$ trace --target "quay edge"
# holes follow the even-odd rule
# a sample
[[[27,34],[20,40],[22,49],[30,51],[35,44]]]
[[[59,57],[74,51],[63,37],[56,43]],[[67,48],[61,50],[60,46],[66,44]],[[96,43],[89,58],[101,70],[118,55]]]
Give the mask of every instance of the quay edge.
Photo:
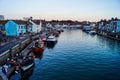
[[[39,37],[39,35],[34,35],[36,36],[32,36],[31,38],[28,38],[20,43],[9,49],[0,54],[0,66],[4,65],[6,63],[7,59],[8,58],[12,56],[13,54],[13,56],[18,52],[20,52],[25,48],[35,39]]]

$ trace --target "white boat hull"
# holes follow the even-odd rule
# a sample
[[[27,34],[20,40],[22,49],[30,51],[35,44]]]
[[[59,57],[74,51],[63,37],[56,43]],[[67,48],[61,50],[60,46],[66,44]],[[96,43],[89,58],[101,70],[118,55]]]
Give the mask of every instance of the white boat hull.
[[[34,64],[33,62],[32,64],[31,64],[27,66],[23,66],[21,67],[23,71],[25,71],[32,67]]]

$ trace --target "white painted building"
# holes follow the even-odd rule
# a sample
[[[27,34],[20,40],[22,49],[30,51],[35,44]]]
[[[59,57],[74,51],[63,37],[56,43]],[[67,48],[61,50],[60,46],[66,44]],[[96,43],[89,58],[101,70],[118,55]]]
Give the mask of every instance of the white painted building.
[[[39,33],[41,31],[42,27],[42,22],[39,20],[30,20],[30,21],[32,24],[32,32],[37,33]]]

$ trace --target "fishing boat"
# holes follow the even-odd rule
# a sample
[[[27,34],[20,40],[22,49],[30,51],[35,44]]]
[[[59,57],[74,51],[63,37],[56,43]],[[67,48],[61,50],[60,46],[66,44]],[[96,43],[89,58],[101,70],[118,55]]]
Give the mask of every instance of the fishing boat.
[[[28,58],[23,59],[22,64],[21,62],[21,67],[22,71],[25,71],[29,69],[33,66],[34,66],[34,59],[30,57]]]
[[[63,28],[62,30],[61,28],[61,32],[64,32]]]
[[[51,35],[52,36],[49,36],[47,40],[47,44],[55,44],[57,42],[57,38],[55,36]]]
[[[31,48],[34,54],[38,54],[43,52],[44,48],[33,47]]]
[[[41,36],[41,40],[46,43],[47,37],[48,36]]]
[[[42,38],[42,40],[45,44],[47,41],[47,37],[43,37],[45,38]]]
[[[32,66],[29,70],[22,72],[21,73],[22,79],[20,80],[29,80],[29,79],[32,74],[34,70],[34,66]]]
[[[55,34],[54,32],[55,37],[59,37],[60,33],[56,31]]]
[[[44,50],[44,42],[43,41],[41,42],[35,42],[34,46],[30,48],[33,52],[35,54],[39,54],[43,52]]]
[[[35,63],[31,63],[31,64],[24,66],[21,67],[22,70],[25,71],[31,68],[34,64]]]
[[[89,30],[89,34],[94,35],[96,34],[96,31],[92,31],[94,30],[90,31]]]

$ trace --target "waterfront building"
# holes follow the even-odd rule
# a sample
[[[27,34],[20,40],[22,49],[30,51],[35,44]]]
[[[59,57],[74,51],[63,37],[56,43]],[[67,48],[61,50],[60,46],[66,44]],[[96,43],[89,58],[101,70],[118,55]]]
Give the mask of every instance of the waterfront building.
[[[26,27],[27,21],[19,20],[9,20],[5,25],[6,35],[9,36],[18,36],[23,34],[26,33]]]
[[[91,29],[91,28],[90,24],[85,24],[87,25],[83,25],[83,31],[90,31]]]
[[[91,30],[94,30],[96,27],[96,23],[95,22],[91,22],[90,24],[91,28]]]
[[[105,26],[106,28],[106,22],[104,21],[100,21],[99,24],[98,29],[104,31],[106,30]]]
[[[120,31],[120,20],[111,20],[105,21],[107,20],[103,20],[99,22],[98,23],[98,30],[104,32],[102,31],[106,32],[115,33],[119,33]]]
[[[120,33],[120,20],[111,20],[110,25],[110,29],[112,33]]]
[[[0,31],[3,30],[5,30],[5,24],[6,24],[8,20],[0,20]]]
[[[102,20],[97,23],[97,33],[100,35],[108,37],[113,39],[117,39],[120,40],[120,20],[116,18],[115,19],[113,18],[109,20]]]
[[[103,22],[98,22],[98,30],[102,30],[103,24]]]
[[[40,32],[42,28],[42,24],[41,20],[29,20],[29,21],[32,25],[32,32],[37,33],[39,33]]]
[[[41,20],[42,25],[41,28],[42,26],[41,31],[45,31],[46,29],[46,21],[45,20]]]
[[[112,32],[110,30],[110,21],[104,20],[100,20],[102,21],[98,22],[98,33],[104,35],[102,34],[107,35],[108,32]]]
[[[53,28],[53,24],[48,22],[46,25],[47,29],[47,30],[51,31],[55,28]]]

